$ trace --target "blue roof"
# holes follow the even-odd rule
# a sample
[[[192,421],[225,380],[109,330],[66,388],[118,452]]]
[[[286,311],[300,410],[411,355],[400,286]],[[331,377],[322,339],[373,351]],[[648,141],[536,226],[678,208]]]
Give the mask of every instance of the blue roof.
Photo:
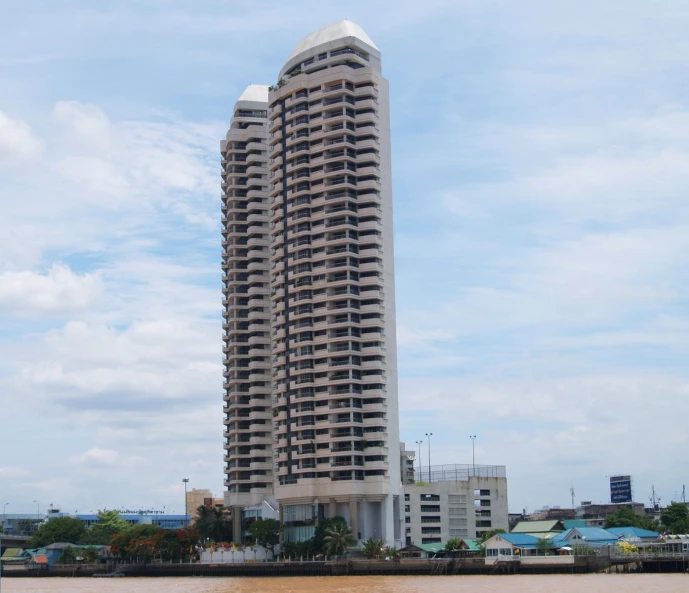
[[[613,543],[617,541],[618,536],[604,529],[596,527],[581,527],[579,528],[573,528],[559,534],[550,540],[555,544],[560,544],[566,542],[570,542],[574,539],[578,539],[577,534],[581,537],[579,541],[583,543],[601,544],[608,543]]]
[[[538,543],[539,539],[531,535],[523,533],[499,533],[492,537],[500,537],[513,545],[517,546],[526,547],[534,546]]]
[[[615,527],[607,529],[607,531],[617,536],[623,535],[626,538],[659,538],[659,533],[652,531],[643,529],[636,527]]]

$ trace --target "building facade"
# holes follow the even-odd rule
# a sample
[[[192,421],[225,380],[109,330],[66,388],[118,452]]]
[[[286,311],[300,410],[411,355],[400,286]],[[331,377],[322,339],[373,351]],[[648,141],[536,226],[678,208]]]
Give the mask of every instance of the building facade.
[[[220,508],[224,507],[224,499],[215,497],[209,489],[198,489],[194,488],[186,493],[186,509],[192,521],[199,516],[198,510],[201,506]]]
[[[272,492],[278,501],[287,542],[309,538],[319,518],[344,516],[358,540],[377,536],[393,544],[401,542],[401,487],[398,416],[391,175],[388,83],[382,75],[380,50],[357,24],[344,21],[324,27],[303,39],[288,58],[274,87],[249,87],[237,103],[232,124],[222,148],[224,171],[223,221],[225,318],[226,503],[234,507],[255,504]]]
[[[508,505],[506,472],[504,466],[445,465],[432,468],[433,483],[405,484],[404,489],[405,545],[445,543],[451,539],[481,539],[485,533],[495,529],[508,530]]]
[[[267,86],[250,85],[236,102],[230,128],[221,146],[222,164],[223,286],[225,457],[225,505],[232,508],[233,516],[240,516],[243,506],[260,503],[264,497],[272,494],[272,435],[269,273],[269,249],[267,181]]]

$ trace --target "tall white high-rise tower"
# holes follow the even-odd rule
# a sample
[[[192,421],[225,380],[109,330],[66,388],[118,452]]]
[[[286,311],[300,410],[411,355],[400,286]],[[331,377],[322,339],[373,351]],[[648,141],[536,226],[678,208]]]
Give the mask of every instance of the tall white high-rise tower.
[[[226,342],[227,499],[232,506],[246,505],[271,490],[279,502],[286,542],[308,539],[320,518],[344,516],[357,539],[382,538],[393,544],[401,540],[399,445],[388,83],[381,74],[381,53],[359,25],[343,20],[308,35],[294,49],[264,101],[250,106],[257,111],[246,120],[240,97],[223,153],[228,168],[230,155],[246,158],[234,177],[227,173],[224,204],[230,204],[229,191],[246,200],[246,208],[236,213],[226,209]],[[264,461],[264,444],[273,466]],[[267,118],[253,117],[267,109]]]

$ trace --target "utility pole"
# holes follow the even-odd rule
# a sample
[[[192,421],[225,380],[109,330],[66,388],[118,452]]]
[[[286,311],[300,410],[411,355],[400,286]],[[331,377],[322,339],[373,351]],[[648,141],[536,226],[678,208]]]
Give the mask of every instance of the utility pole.
[[[473,476],[476,477],[475,453],[475,443],[476,435],[470,435],[470,439],[472,440],[472,462]]]
[[[189,479],[187,478],[183,478],[182,482],[183,481],[185,489],[185,516],[184,523],[185,527],[188,526],[189,518],[188,520],[188,515],[187,494],[187,485],[189,481]]]
[[[0,591],[1,593],[2,585],[2,559],[1,561],[2,553],[2,531],[0,531]],[[3,528],[5,523],[7,523],[6,518],[6,507],[7,507],[9,503],[5,502],[3,508]]]
[[[40,505],[38,501],[34,500],[34,501],[37,505],[37,518],[36,531],[39,529],[40,525]]]
[[[571,483],[570,490],[572,505],[572,509],[576,508],[575,507],[575,492],[573,488],[573,486]]]
[[[433,434],[432,432],[430,433],[425,433],[425,434],[428,439],[428,452],[429,466],[428,470],[429,474],[429,484],[430,484],[432,480],[431,469],[431,443],[430,438]]]
[[[419,453],[419,476],[418,480],[421,481],[423,480],[422,472],[421,457],[421,446],[423,442],[423,441],[419,440],[414,442],[418,445]]]

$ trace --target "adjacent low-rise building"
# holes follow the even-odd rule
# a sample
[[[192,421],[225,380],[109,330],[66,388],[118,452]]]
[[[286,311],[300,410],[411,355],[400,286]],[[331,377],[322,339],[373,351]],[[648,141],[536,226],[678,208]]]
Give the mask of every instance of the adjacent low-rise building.
[[[508,530],[508,504],[506,470],[503,466],[445,465],[432,467],[429,475],[433,481],[404,485],[405,545],[412,545],[444,543],[451,539],[482,538],[485,533],[495,529]]]

